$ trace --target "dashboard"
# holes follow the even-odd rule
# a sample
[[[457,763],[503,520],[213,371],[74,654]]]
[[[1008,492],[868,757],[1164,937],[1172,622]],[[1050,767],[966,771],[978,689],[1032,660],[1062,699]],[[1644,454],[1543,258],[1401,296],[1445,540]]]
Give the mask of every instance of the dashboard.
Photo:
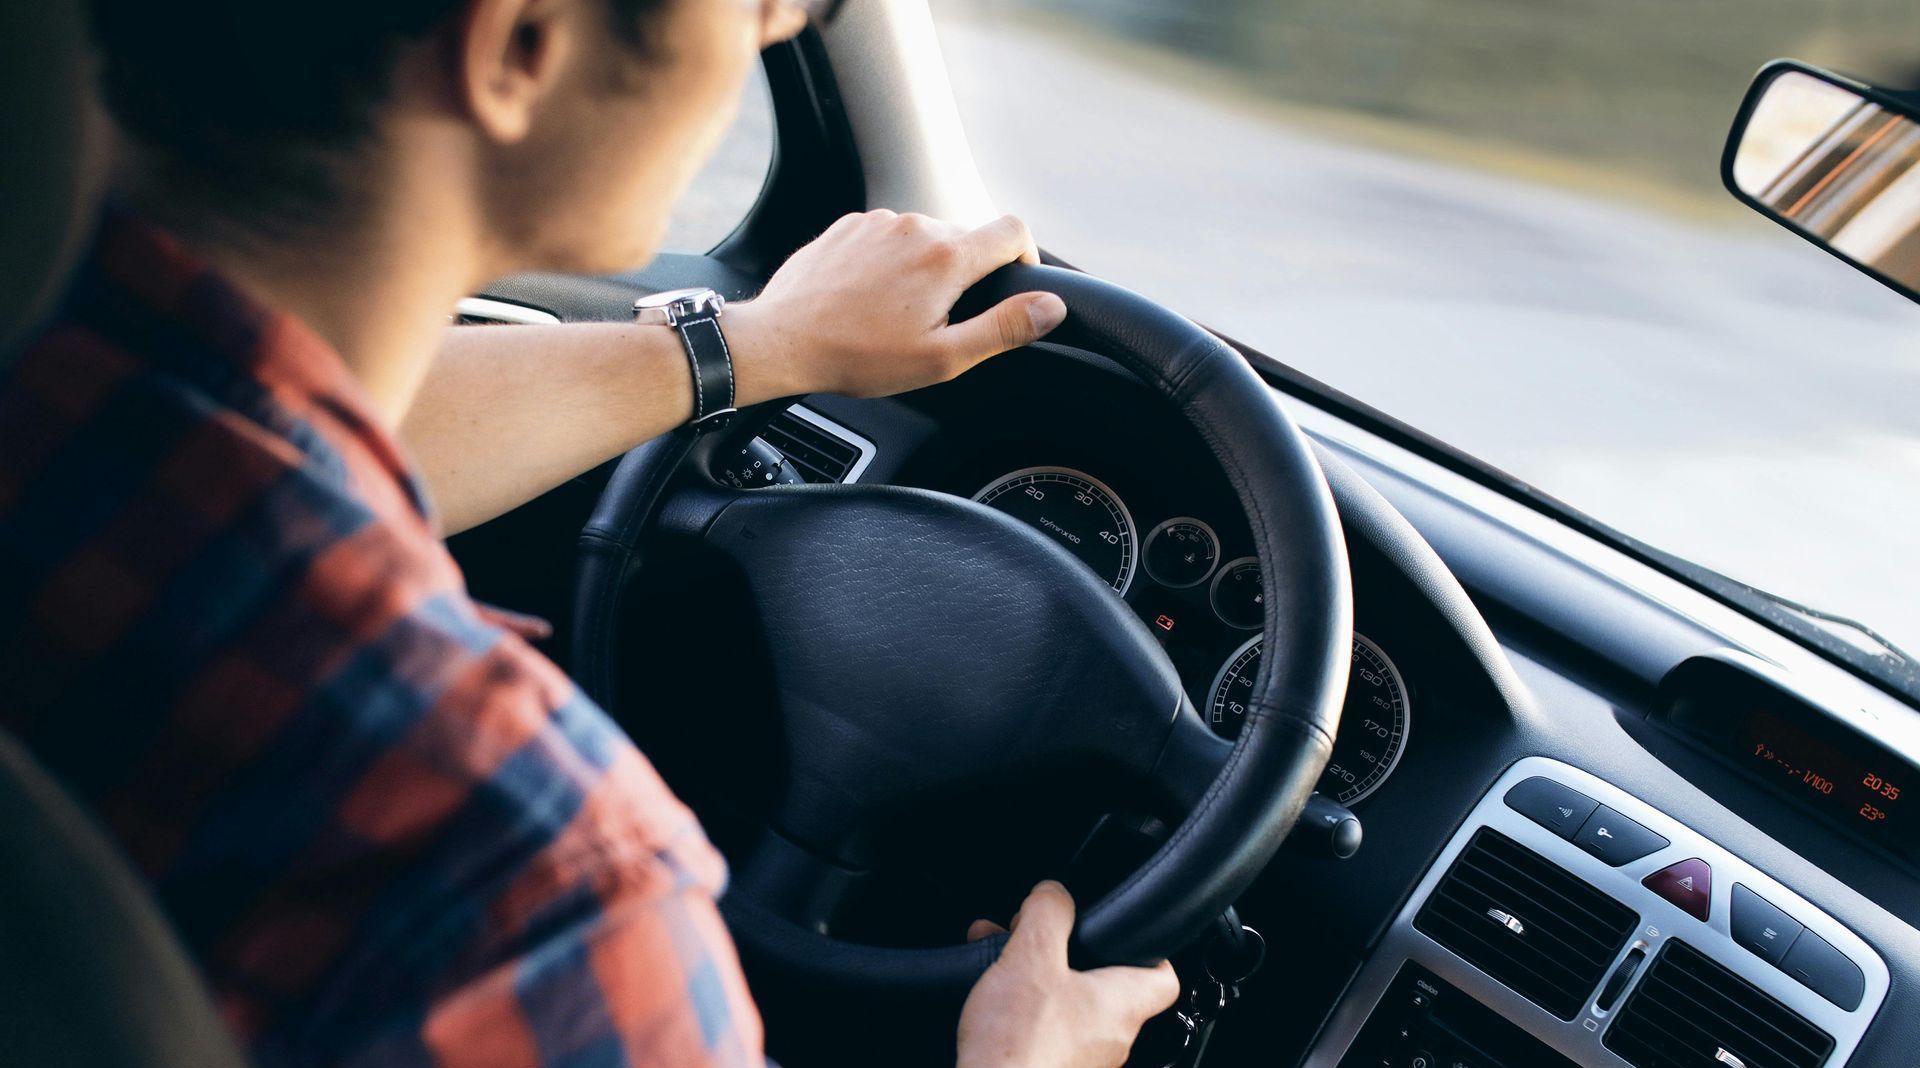
[[[1881,953],[1828,911],[1668,810],[1580,768],[1600,764],[1563,730],[1559,758],[1525,757],[1484,781],[1468,770],[1513,750],[1517,724],[1473,641],[1385,545],[1350,534],[1356,604],[1352,672],[1336,748],[1317,789],[1362,818],[1368,843],[1352,861],[1287,856],[1239,907],[1250,925],[1296,934],[1296,947],[1346,982],[1275,975],[1253,996],[1274,1005],[1317,999],[1328,1015],[1319,1029],[1281,1023],[1282,1013],[1215,1033],[1210,1060],[1261,1064],[1266,1050],[1292,1047],[1314,1068],[1537,1068],[1624,1064],[1644,1068],[1843,1064],[1853,1056],[1892,985]],[[1223,738],[1236,733],[1248,671],[1260,655],[1259,567],[1237,505],[1198,442],[1085,361],[1057,352],[908,399],[924,432],[889,479],[963,495],[1013,516],[1060,543],[1123,598],[1169,653],[1197,709]],[[1726,655],[1684,660],[1627,720],[1648,751],[1686,750],[1710,766],[1696,782],[1747,782],[1895,863],[1907,856],[1904,789],[1920,777],[1888,751],[1754,673],[1754,664]],[[1546,777],[1589,800],[1578,816],[1596,827],[1550,828],[1509,798],[1522,782]],[[1586,948],[1560,927],[1560,900],[1528,879],[1566,880],[1562,892],[1621,925]],[[1530,939],[1583,968],[1562,993],[1541,992],[1537,976],[1511,962]],[[1669,1017],[1675,998],[1702,997],[1697,979],[1741,1004]],[[1070,420],[1044,402],[1020,412],[1022,393],[1083,397]],[[1495,835],[1516,855],[1461,875]],[[1617,851],[1640,831],[1638,852]]]
[[[1887,993],[1886,965],[1863,940],[1794,893],[1671,817],[1569,765],[1530,758],[1513,767],[1479,804],[1404,907],[1308,1063],[1333,1068],[1431,1068],[1493,1063],[1566,1068],[1616,1057],[1637,1065],[1843,1064]],[[1253,556],[1234,556],[1218,530],[1240,534],[1232,513],[1162,515],[1174,495],[1161,488],[1157,510],[1135,510],[1103,477],[1077,468],[1039,463],[998,474],[971,496],[1055,539],[1124,598],[1182,668],[1191,697],[1218,735],[1233,738],[1244,710],[1239,702],[1261,651],[1260,563]],[[1690,661],[1667,679],[1669,699],[1658,715],[1670,729],[1791,803],[1899,858],[1911,858],[1902,787],[1917,781],[1906,762],[1725,660]],[[1343,804],[1358,804],[1387,782],[1406,747],[1411,723],[1407,681],[1381,646],[1357,632],[1342,727],[1317,791]]]
[[[1244,987],[1245,1007],[1213,1031],[1205,1063],[1336,1068],[1646,1068],[1796,1065],[1906,1068],[1920,1044],[1920,823],[1912,710],[1843,680],[1801,651],[1644,577],[1652,596],[1519,511],[1449,474],[1355,437],[1350,425],[1295,409],[1320,442],[1352,558],[1356,641],[1345,714],[1321,794],[1350,806],[1366,827],[1364,845],[1351,859],[1285,851],[1236,907],[1283,954]],[[1234,692],[1260,650],[1251,541],[1231,490],[1194,432],[1127,374],[1096,355],[1042,345],[995,359],[953,383],[890,400],[809,397],[765,432],[807,480],[879,482],[942,491],[1004,511],[1053,538],[1102,578],[1158,638],[1199,712],[1226,738],[1237,728]],[[730,826],[726,806],[752,794],[771,773],[749,762],[712,765],[680,755],[758,731],[754,671],[729,647],[725,715],[664,717],[627,725],[726,851],[747,840]],[[975,824],[1033,824],[1072,807],[1058,796],[972,812],[927,834],[926,879],[887,885],[884,897],[931,909],[965,898],[922,934],[930,944],[952,941],[952,920],[990,891],[966,856],[1025,848]],[[1483,855],[1521,867],[1580,901],[1601,927],[1560,992],[1542,991],[1487,950],[1485,939],[1553,939],[1559,918],[1531,899],[1460,902]],[[533,585],[488,589],[491,579],[526,573],[525,537],[501,535],[509,524],[547,523],[568,539],[596,486],[584,479],[551,521],[526,513],[454,542],[479,597],[541,611]],[[662,615],[633,659],[636,673],[694,661],[711,626],[698,617]],[[1655,997],[1729,997],[1779,1030],[1778,1050],[1708,1026],[1738,1013],[1658,1015]],[[1524,812],[1532,779],[1546,780],[1587,801]],[[664,692],[667,707],[712,707],[711,691]],[[1607,852],[1623,838],[1648,847],[1627,859]],[[513,546],[489,560],[488,537]]]

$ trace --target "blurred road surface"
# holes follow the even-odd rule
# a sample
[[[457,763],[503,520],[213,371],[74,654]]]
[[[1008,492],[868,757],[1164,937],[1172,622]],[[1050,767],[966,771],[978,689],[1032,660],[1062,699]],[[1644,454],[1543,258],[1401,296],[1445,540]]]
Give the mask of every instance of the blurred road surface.
[[[941,28],[956,92],[983,172],[1001,207],[1026,216],[1043,245],[1072,262],[1144,292],[1467,450],[1630,533],[1764,588],[1867,621],[1910,650],[1920,645],[1920,310],[1759,218],[1716,225],[1451,164],[1309,134],[1255,102],[1152,79],[1099,43],[943,17]],[[1717,144],[1700,152],[1712,167]]]

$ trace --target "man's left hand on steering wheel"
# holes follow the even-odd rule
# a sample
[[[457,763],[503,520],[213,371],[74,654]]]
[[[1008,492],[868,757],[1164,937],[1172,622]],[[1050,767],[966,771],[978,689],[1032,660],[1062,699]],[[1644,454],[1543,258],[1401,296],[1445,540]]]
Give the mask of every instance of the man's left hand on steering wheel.
[[[1152,967],[1113,966],[1077,971],[1068,963],[1068,949],[1076,915],[1074,900],[1060,883],[1045,880],[1034,888],[1015,917],[1005,949],[972,990],[960,1015],[958,1068],[1002,1068],[1009,1065],[1046,1065],[1058,1068],[1122,1065],[1145,1022],[1174,1004],[1182,990],[1172,965],[1164,960]],[[968,938],[976,940],[1008,932],[985,920],[974,923]]]

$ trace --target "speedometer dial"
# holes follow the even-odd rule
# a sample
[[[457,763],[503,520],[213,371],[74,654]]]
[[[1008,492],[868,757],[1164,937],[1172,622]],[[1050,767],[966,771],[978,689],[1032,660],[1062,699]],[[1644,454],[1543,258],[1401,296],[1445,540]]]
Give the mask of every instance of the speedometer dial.
[[[1010,472],[979,491],[973,499],[1019,519],[1055,539],[1094,570],[1118,592],[1124,594],[1131,584],[1138,555],[1138,537],[1126,506],[1108,486],[1084,472],[1062,467],[1036,467]]]
[[[1352,667],[1342,716],[1332,755],[1317,785],[1318,792],[1347,806],[1366,798],[1386,780],[1402,755],[1409,729],[1409,704],[1404,683],[1396,667],[1380,648],[1365,637],[1354,634]],[[1238,736],[1245,713],[1245,702],[1259,665],[1262,639],[1257,636],[1241,646],[1227,661],[1213,682],[1205,712],[1215,731],[1228,739]]]

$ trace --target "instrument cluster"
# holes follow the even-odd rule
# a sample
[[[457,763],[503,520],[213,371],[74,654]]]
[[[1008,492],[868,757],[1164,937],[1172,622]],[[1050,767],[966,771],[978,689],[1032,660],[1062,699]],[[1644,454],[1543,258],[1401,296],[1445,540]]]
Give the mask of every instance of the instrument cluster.
[[[1219,529],[1237,530],[1244,522],[1182,514],[1158,518],[1142,538],[1135,513],[1107,482],[1085,471],[1065,466],[1034,466],[1006,472],[978,490],[972,499],[1001,511],[1056,539],[1122,596],[1151,629],[1178,668],[1192,700],[1221,737],[1238,735],[1261,651],[1264,605],[1261,563],[1252,554],[1229,557]],[[1318,788],[1326,796],[1348,806],[1364,799],[1386,781],[1403,753],[1411,724],[1407,683],[1384,649],[1356,632],[1349,686],[1338,739]]]

